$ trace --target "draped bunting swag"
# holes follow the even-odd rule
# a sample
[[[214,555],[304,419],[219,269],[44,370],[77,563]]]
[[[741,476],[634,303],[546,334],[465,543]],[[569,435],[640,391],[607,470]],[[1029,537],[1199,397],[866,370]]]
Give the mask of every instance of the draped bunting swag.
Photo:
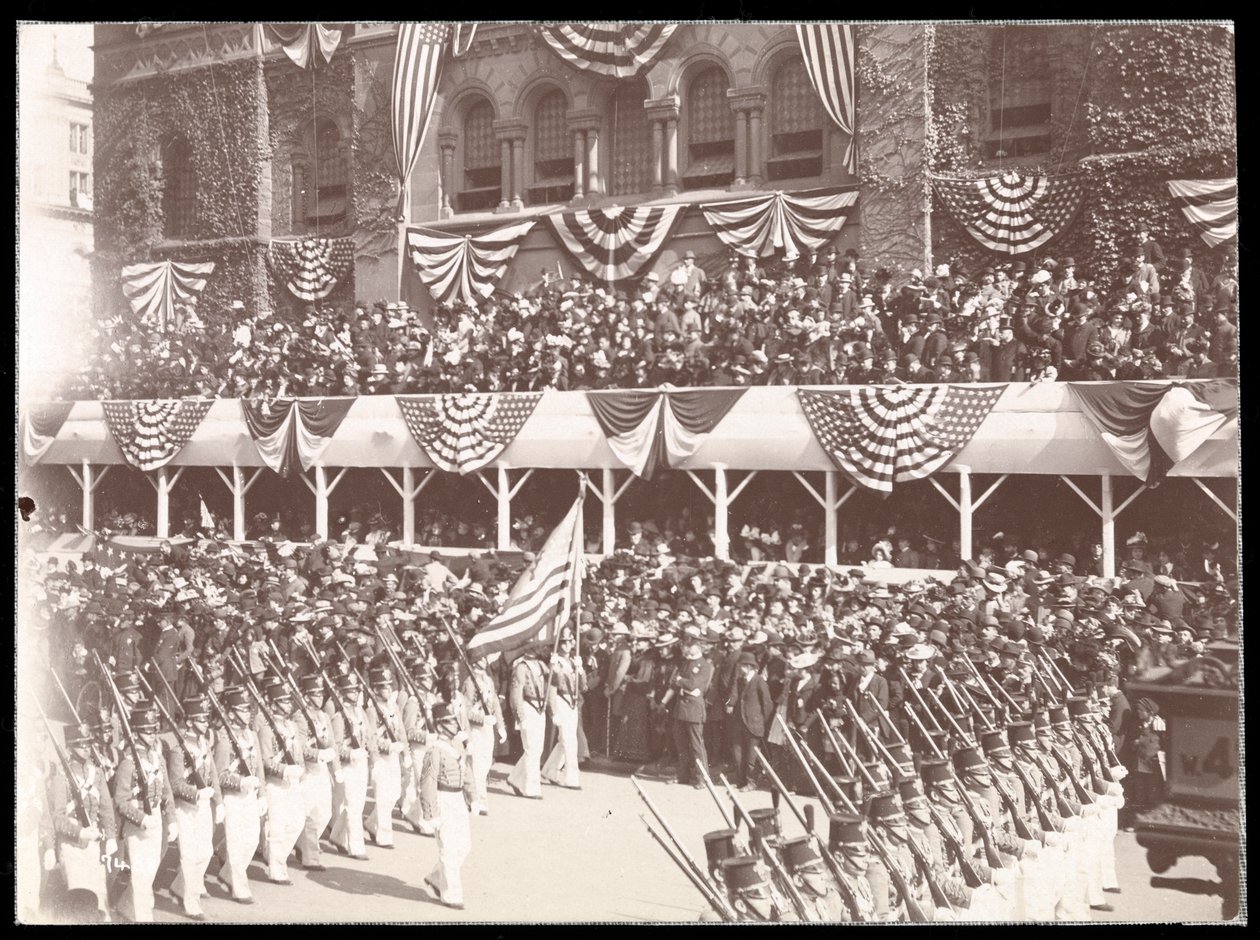
[[[535,219],[510,225],[481,235],[448,235],[408,229],[407,238],[409,253],[421,280],[438,303],[458,301],[469,305],[489,296],[511,262],[525,237],[535,224]]]
[[[722,389],[646,391],[640,390],[587,392],[588,401],[614,455],[637,476],[650,480],[658,466],[674,467],[694,454],[707,436],[743,395],[745,388]]]
[[[1170,192],[1180,205],[1183,215],[1198,231],[1200,236],[1209,247],[1216,247],[1237,237],[1237,187],[1235,178],[1207,180],[1170,180],[1167,184]]]
[[[24,415],[21,441],[23,455],[28,464],[37,464],[55,440],[56,436],[73,406],[73,402],[53,402],[37,404],[28,409]]]
[[[325,63],[329,63],[342,38],[342,29],[328,27],[318,23],[284,26],[268,25],[267,28],[281,45],[283,50],[290,60],[300,68],[315,64],[314,53],[317,49]]]
[[[142,471],[150,471],[166,465],[183,449],[206,415],[212,403],[208,400],[103,401],[102,405],[108,430],[128,464]]]
[[[799,389],[797,393],[814,436],[835,464],[859,485],[885,495],[893,491],[893,483],[924,479],[939,469],[970,441],[1007,386],[858,386],[835,391]]]
[[[145,323],[165,332],[168,324],[181,325],[181,321],[175,310],[176,305],[192,305],[216,267],[214,261],[186,264],[167,260],[159,262],[134,264],[121,268],[122,289],[133,311]]]
[[[798,41],[809,79],[825,110],[831,119],[848,137],[844,161],[850,172],[857,174],[855,135],[855,68],[856,54],[851,27],[846,24],[798,24],[796,28]]]
[[[274,401],[241,400],[242,413],[252,439],[264,464],[285,478],[298,466],[303,473],[318,460],[338,429],[355,399],[347,397],[310,400],[279,399]]]
[[[578,265],[595,278],[606,283],[613,283],[638,277],[656,260],[681,219],[685,206],[681,205],[625,207],[614,207],[553,214],[545,217],[560,244]]]
[[[334,238],[312,236],[300,239],[277,239],[270,242],[268,255],[273,271],[291,293],[304,302],[314,302],[327,297],[352,269],[354,257],[354,243],[352,237]]]
[[[1083,202],[1085,191],[1082,175],[1052,176],[1011,171],[993,177],[974,179],[933,178],[933,186],[944,207],[974,240],[986,248],[1000,254],[1015,256],[1025,254],[1043,246],[1062,233],[1075,217]]]
[[[707,221],[724,244],[746,256],[763,257],[775,254],[779,250],[800,255],[820,248],[840,231],[856,201],[858,193],[856,186],[811,190],[794,194],[778,192],[725,202],[704,204],[700,207]]]
[[[1068,384],[1087,418],[1097,427],[1103,440],[1129,472],[1151,487],[1158,485],[1173,466],[1190,456],[1211,437],[1232,421],[1236,427],[1238,407],[1237,383],[1230,381],[1215,381],[1206,383],[1175,384],[1142,382]]]
[[[453,35],[455,48],[459,43],[459,27],[450,23],[402,23],[399,30],[393,71],[391,105],[391,133],[400,193],[396,214],[401,222],[404,216],[408,182],[422,147],[440,83],[446,45]],[[472,39],[471,31],[468,35],[469,46]]]
[[[416,442],[440,470],[465,474],[478,470],[497,458],[515,438],[532,413],[543,395],[539,393],[464,394],[456,395],[398,396],[397,401],[409,431]]]
[[[658,58],[678,24],[603,24],[571,23],[539,26],[538,30],[551,49],[568,63],[576,68],[614,79],[634,78]]]

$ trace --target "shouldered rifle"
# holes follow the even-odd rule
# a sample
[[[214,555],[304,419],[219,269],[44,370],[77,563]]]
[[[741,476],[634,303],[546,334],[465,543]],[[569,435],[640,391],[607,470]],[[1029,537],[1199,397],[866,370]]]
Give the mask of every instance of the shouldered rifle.
[[[795,884],[785,870],[773,849],[769,845],[764,833],[753,821],[741,804],[735,791],[725,776],[720,774],[719,778],[732,802],[736,811],[736,821],[744,820],[749,829],[749,846],[755,852],[760,854],[766,862],[773,876],[772,882],[777,881],[788,895],[791,904],[802,921],[811,921],[809,909]]]
[[[427,731],[432,733],[434,729],[427,705],[424,697],[411,676],[407,671],[398,654],[390,645],[389,638],[399,639],[390,630],[390,635],[386,636],[384,629],[378,626],[378,631],[387,654],[396,671],[400,673],[402,680],[417,703]],[[402,647],[401,641],[398,646]]]
[[[710,906],[724,922],[734,923],[739,921],[738,915],[708,881],[698,875],[677,852],[652,826],[643,814],[639,814],[651,836],[705,899]]]
[[[725,901],[720,890],[712,884],[708,875],[696,862],[676,836],[668,822],[644,791],[637,778],[632,774],[630,779],[640,797],[670,840],[694,881],[698,881],[706,886],[707,890],[721,900],[723,909],[730,915],[730,920],[739,920],[733,909]]]
[[[903,667],[898,666],[898,669],[907,689],[913,694],[920,707],[931,722],[935,730],[939,732],[944,730],[930,710],[927,706],[920,691],[913,683]]]
[[[815,769],[820,781],[826,781],[827,785],[838,801],[837,807],[843,806],[844,811],[858,815],[862,814],[835,779],[826,769],[822,761],[803,739],[797,742],[806,758]]]
[[[334,639],[334,643],[341,654],[346,660],[351,669],[359,680],[366,698],[371,702],[380,723],[384,728],[387,736],[391,742],[397,742],[397,738],[384,712],[383,707],[373,693],[363,676],[355,666],[339,641]]]
[[[723,819],[724,824],[728,829],[737,830],[738,826],[727,812],[717,793],[710,775],[703,762],[697,759],[696,766],[707,791],[715,803]]]
[[[303,755],[294,752],[295,743],[290,736],[284,735],[279,727],[273,714],[267,706],[248,671],[243,669],[243,664],[238,660],[236,649],[229,649],[227,655],[242,676],[244,685],[255,702],[266,723],[278,743],[283,746],[288,763],[301,767],[305,767]]]
[[[65,701],[75,725],[82,725],[83,721],[60,678],[57,669],[50,665],[49,669],[55,682]],[[90,746],[90,751],[100,767],[105,770],[107,764],[98,751],[94,740]]]
[[[824,734],[834,753],[837,759],[844,767],[846,773],[852,770],[846,753],[843,753],[837,741],[837,736],[835,731],[831,726],[825,715],[818,711],[819,722],[823,730]]]
[[[944,717],[960,743],[969,747],[977,746],[974,738],[961,727],[953,715],[933,690],[928,690],[929,695]]]
[[[443,616],[438,616],[440,621],[447,632],[470,678],[477,690],[483,709],[488,717],[494,711],[487,698],[485,691],[475,677],[472,666],[466,651],[457,636],[448,619]]]
[[[149,791],[148,780],[143,768],[121,696],[111,676],[101,660],[95,649],[92,653],[96,664],[109,690],[118,713],[120,726],[133,762],[134,774],[139,782],[139,788],[145,815],[152,815],[153,811],[152,795]]]
[[[884,842],[882,836],[873,830],[868,830],[868,840],[888,872],[890,878],[906,908],[908,918],[911,923],[926,923],[931,920],[919,905],[905,879],[904,874],[896,863],[889,848]]]
[[[190,659],[189,664],[194,675],[198,682],[204,690],[212,710],[222,725],[225,733],[239,762],[241,770],[244,775],[251,775],[253,771],[247,759],[243,748],[232,729],[225,711],[221,705],[211,686],[194,660]]]
[[[1046,662],[1048,671],[1056,675],[1069,695],[1075,695],[1075,690],[1061,670],[1058,665],[1048,652],[1043,650],[1042,655]]]
[[[182,706],[165,676],[153,660],[149,660],[145,665],[158,680],[164,691],[169,697],[171,701],[178,710],[181,717],[185,714]],[[150,686],[149,691],[156,703],[158,698]],[[143,672],[138,670],[136,675],[143,676]]]
[[[345,732],[349,739],[350,749],[360,749],[364,746],[355,732],[347,708],[334,683],[327,674],[313,648],[307,643],[305,645],[327,689],[336,709],[342,718]]]
[[[810,816],[799,808],[763,753],[757,748],[755,755],[770,779],[773,787],[814,841],[817,850],[828,869],[843,901],[855,920],[860,919],[861,913],[858,902],[848,885],[839,863],[827,845],[815,830]]]
[[[1072,785],[1076,797],[1083,805],[1093,803],[1094,798],[1078,778],[1070,761],[1055,744],[1051,743],[1050,750],[1058,765]]]
[[[851,766],[855,767],[862,778],[865,786],[873,792],[879,789],[878,783],[858,756],[854,747],[843,736],[832,734],[828,736],[836,750],[843,746],[844,752],[848,757]]]
[[[195,757],[188,746],[176,722],[157,696],[153,694],[153,689],[143,677],[142,672],[137,674],[153,698],[154,703],[163,719],[170,727],[174,737],[194,778],[194,783],[199,790],[209,786],[199,768]],[[156,670],[160,675],[160,670]]]
[[[812,769],[805,757],[794,735],[788,725],[777,713],[775,718],[781,722],[784,737],[802,769],[805,773],[819,798],[825,812],[829,815],[835,812],[835,806],[826,795]]]
[[[876,709],[879,715],[899,744],[905,744],[907,743],[899,730],[892,720],[886,709],[881,705],[876,697],[868,690],[864,693]]]
[[[74,773],[68,757],[62,747],[57,741],[56,737],[44,711],[37,698],[33,695],[35,703],[71,789],[81,828],[90,828],[92,824],[83,796],[81,785]]]
[[[1013,827],[1018,838],[1025,841],[1035,840],[1016,803],[1013,795],[1006,787],[996,770],[992,775],[993,786],[1011,818]],[[962,690],[965,696],[986,730],[994,728],[984,715],[968,689],[964,686]],[[1013,766],[1016,762],[1012,753],[1011,761]]]
[[[269,652],[263,652],[263,658],[282,679],[288,687],[295,703],[302,715],[313,737],[318,734],[318,730],[313,717],[301,692],[289,669],[283,668],[284,660],[271,637],[266,637]]]
[[[881,758],[888,768],[891,774],[902,770],[902,765],[896,761],[886,747],[877,737],[856,711],[852,703],[845,701],[849,708],[856,727],[866,740],[875,755]]]

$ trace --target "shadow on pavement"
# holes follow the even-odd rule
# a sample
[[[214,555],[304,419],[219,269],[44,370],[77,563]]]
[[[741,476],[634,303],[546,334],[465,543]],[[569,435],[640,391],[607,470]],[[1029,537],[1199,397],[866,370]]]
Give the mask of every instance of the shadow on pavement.
[[[308,872],[307,877],[310,881],[325,887],[351,894],[388,896],[406,900],[420,901],[436,906],[441,906],[422,886],[410,884],[394,877],[373,872],[330,866],[323,872]]]

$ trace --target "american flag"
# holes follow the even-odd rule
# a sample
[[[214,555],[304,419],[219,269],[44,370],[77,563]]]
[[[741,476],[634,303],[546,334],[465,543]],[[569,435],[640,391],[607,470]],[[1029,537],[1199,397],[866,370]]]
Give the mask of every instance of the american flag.
[[[437,466],[445,471],[465,474],[479,469],[495,459],[514,440],[542,397],[542,393],[470,393],[457,395],[397,396],[397,400],[408,428],[417,443]]]
[[[152,401],[115,401],[102,403],[107,425],[116,444],[129,464],[143,471],[150,471],[166,465],[181,451],[203,420],[211,405],[211,401],[183,400],[156,400]]]
[[[629,23],[571,23],[539,26],[539,32],[550,47],[571,66],[610,78],[623,79],[636,77],[661,55],[666,44],[677,28],[677,24]]]
[[[553,640],[566,623],[580,600],[583,569],[583,497],[579,496],[563,520],[548,537],[532,566],[522,574],[510,593],[508,602],[496,617],[469,641],[467,649],[470,658],[483,658],[496,653],[511,654],[537,640]]]
[[[948,462],[969,441],[1001,396],[1006,385],[970,386],[860,386],[838,391],[798,390],[802,407],[816,439],[834,462],[858,484],[881,493],[891,493],[894,483],[926,478]]]
[[[404,194],[412,170],[419,155],[435,101],[443,64],[446,44],[452,33],[452,24],[440,22],[402,23],[398,35],[392,85],[392,137],[400,188]]]
[[[1084,183],[1081,174],[1054,176],[1009,171],[992,177],[972,179],[933,178],[934,190],[949,213],[973,239],[988,249],[1010,256],[1025,254],[1043,246],[1061,233],[1073,221],[1084,200]]]
[[[856,173],[855,122],[855,66],[856,54],[851,25],[832,23],[828,24],[800,24],[796,26],[798,41],[809,79],[824,108],[832,120],[848,137],[844,163],[852,173]]]
[[[277,276],[294,296],[305,302],[312,302],[326,298],[352,269],[354,258],[354,238],[307,237],[300,239],[275,239],[270,243],[268,257]]]

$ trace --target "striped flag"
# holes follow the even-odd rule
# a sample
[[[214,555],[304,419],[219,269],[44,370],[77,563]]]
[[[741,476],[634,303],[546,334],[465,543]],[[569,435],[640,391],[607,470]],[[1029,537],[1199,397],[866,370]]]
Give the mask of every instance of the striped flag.
[[[421,149],[434,104],[440,80],[446,44],[452,33],[452,24],[436,22],[424,23],[402,23],[398,35],[392,85],[392,140],[400,186],[399,216],[402,215],[407,184]]]
[[[820,248],[837,234],[845,223],[857,200],[859,190],[854,186],[818,189],[790,194],[779,192],[700,206],[706,220],[723,243],[742,255],[756,257],[770,256],[778,252],[802,254]]]
[[[1213,248],[1235,238],[1237,234],[1237,190],[1235,178],[1206,180],[1169,180],[1167,185],[1171,194],[1181,205],[1181,211],[1189,222],[1195,227],[1206,244]]]
[[[849,138],[844,160],[850,172],[857,173],[855,138],[855,61],[856,55],[851,26],[833,23],[829,24],[800,24],[796,26],[798,40],[809,79],[825,110],[833,121]]]
[[[1085,190],[1082,174],[1055,176],[1011,170],[995,176],[975,179],[933,177],[934,190],[948,212],[972,238],[987,249],[1010,256],[1025,254],[1043,246],[1062,233],[1074,219],[1084,200]]]
[[[677,24],[639,23],[570,23],[538,26],[539,32],[551,49],[573,67],[614,79],[632,78],[640,74],[660,56],[666,44],[677,28]]]
[[[452,235],[407,229],[407,242],[410,256],[421,280],[439,303],[458,301],[470,305],[489,297],[525,238],[537,221],[531,220],[514,223],[480,235]]]
[[[620,282],[638,277],[655,261],[683,217],[684,204],[662,206],[610,207],[551,214],[545,217],[560,245],[583,270],[604,283]]]
[[[141,322],[163,331],[176,320],[175,314],[177,305],[191,305],[205,286],[208,278],[215,269],[215,262],[183,263],[167,261],[136,264],[123,267],[121,271],[122,288],[134,313],[141,317]]]
[[[497,616],[468,642],[467,652],[471,658],[483,658],[496,653],[511,654],[537,640],[553,640],[575,610],[580,599],[583,563],[583,497],[579,496],[568,513],[547,539],[533,565],[522,574],[510,592],[507,603]]]
[[[214,517],[208,508],[203,497],[199,497],[200,519],[200,527],[207,532],[214,533],[216,524]]]

